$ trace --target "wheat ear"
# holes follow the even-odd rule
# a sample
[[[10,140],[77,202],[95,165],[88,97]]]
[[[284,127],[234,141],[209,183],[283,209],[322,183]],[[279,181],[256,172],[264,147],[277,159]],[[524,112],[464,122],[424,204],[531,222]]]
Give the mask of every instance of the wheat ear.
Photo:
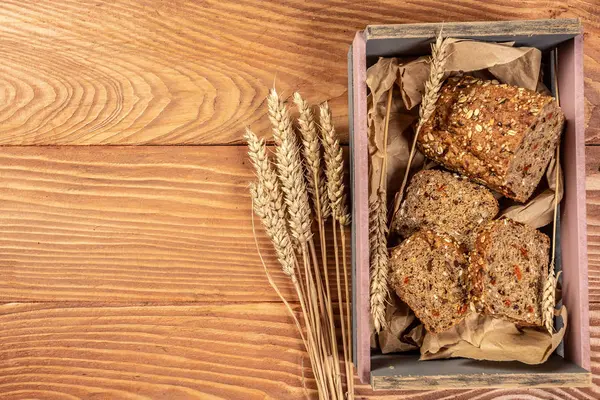
[[[285,202],[287,210],[288,222],[290,233],[298,245],[301,254],[305,256],[305,249],[311,233],[311,216],[307,190],[303,175],[303,168],[296,136],[293,131],[291,119],[286,105],[273,88],[267,97],[268,107],[268,112],[273,128],[273,135],[277,145],[275,151],[278,175],[284,195]],[[302,288],[305,290],[310,310],[314,309],[311,301],[309,280],[311,276],[310,271],[304,270],[306,285]],[[307,263],[302,263],[303,267]],[[314,312],[311,317],[315,317]]]
[[[291,245],[291,241],[286,223],[286,211],[283,193],[275,171],[268,158],[264,140],[258,138],[251,130],[247,128],[245,136],[249,149],[248,154],[254,166],[258,180],[257,184],[254,188],[255,193],[252,193],[255,213],[260,217],[267,232],[272,241],[279,261],[285,274],[296,280],[295,267],[296,259]]]
[[[320,122],[324,152],[327,182],[327,191],[333,218],[338,220],[343,225],[347,225],[351,222],[347,207],[345,190],[343,181],[344,171],[343,152],[336,134],[332,121],[332,115],[327,101],[320,106]]]
[[[350,300],[349,293],[348,275],[344,226],[350,224],[350,217],[347,206],[345,190],[343,181],[344,171],[343,153],[332,122],[332,115],[328,103],[324,102],[320,107],[321,140],[323,144],[326,175],[327,179],[327,191],[332,213],[332,227],[334,239],[334,254],[336,269],[336,279],[339,311],[341,321],[343,349],[346,371],[346,379],[348,398],[354,399],[353,369],[351,347],[351,325],[349,304]],[[339,225],[341,240],[343,269],[346,300],[346,306],[344,311],[341,285],[339,251],[337,240],[336,221]]]
[[[394,210],[397,210],[403,199],[404,193],[413,159],[415,154],[417,140],[421,129],[434,112],[436,103],[439,97],[439,92],[444,80],[445,66],[448,56],[448,40],[442,36],[442,32],[440,30],[435,42],[431,45],[432,55],[430,61],[430,73],[425,85],[425,90],[419,110],[419,119],[413,140],[406,169],[402,183],[394,204]]]
[[[296,136],[293,131],[288,109],[273,88],[268,97],[268,107],[269,117],[273,125],[274,139],[278,145],[276,149],[277,168],[285,198],[289,218],[290,234],[301,244],[306,244],[311,234],[311,216],[308,193],[303,175],[303,169]]]
[[[386,325],[385,318],[385,314],[386,302],[389,296],[388,281],[389,270],[388,265],[389,260],[387,246],[387,218],[386,195],[384,190],[378,190],[376,201],[373,201],[370,207],[369,222],[370,246],[370,308],[376,332],[380,332]]]
[[[320,211],[322,219],[327,219],[331,213],[331,209],[327,195],[327,189],[326,182],[321,164],[321,147],[312,109],[297,91],[294,95],[294,102],[299,110],[298,125],[299,131],[302,137],[303,151],[306,169],[306,178],[308,189],[312,199],[315,211]]]

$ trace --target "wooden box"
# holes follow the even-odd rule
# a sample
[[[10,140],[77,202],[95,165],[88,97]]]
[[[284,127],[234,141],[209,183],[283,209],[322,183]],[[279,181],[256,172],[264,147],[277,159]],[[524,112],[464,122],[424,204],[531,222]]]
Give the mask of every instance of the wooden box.
[[[369,309],[368,185],[367,124],[367,104],[366,69],[381,56],[417,56],[431,53],[429,45],[443,24],[421,24],[370,26],[356,35],[349,53],[349,90],[351,179],[353,214],[352,231],[354,360],[361,382],[370,382],[374,389],[418,389],[476,387],[519,387],[586,386],[591,384],[588,303],[586,224],[583,71],[583,36],[580,21],[571,19],[524,21],[457,23],[445,23],[442,28],[445,36],[495,42],[514,41],[516,46],[534,46],[545,52],[558,48],[558,77],[560,102],[567,121],[562,143],[562,163],[565,179],[565,195],[561,204],[559,233],[560,237],[559,249],[563,276],[563,300],[569,311],[568,329],[562,346],[546,363],[539,365],[528,365],[517,362],[494,362],[457,359],[418,361],[419,353],[381,355],[370,350]]]

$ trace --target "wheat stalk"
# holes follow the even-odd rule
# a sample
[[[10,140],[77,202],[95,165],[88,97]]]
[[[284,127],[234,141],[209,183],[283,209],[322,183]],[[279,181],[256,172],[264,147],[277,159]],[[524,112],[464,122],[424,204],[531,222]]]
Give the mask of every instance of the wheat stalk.
[[[299,299],[307,333],[307,338],[301,335],[307,346],[307,350],[313,367],[320,395],[324,399],[329,397],[330,388],[326,385],[327,377],[332,374],[327,371],[328,365],[324,360],[324,355],[319,344],[321,335],[319,330],[318,317],[315,313],[314,296],[314,288],[308,284],[304,288],[296,273],[297,261],[291,245],[291,240],[286,223],[286,217],[284,195],[276,174],[269,162],[264,141],[259,139],[248,129],[245,136],[248,143],[249,155],[257,174],[258,182],[250,187],[254,211],[260,218],[273,244],[279,261],[285,274],[290,276]],[[270,282],[278,293],[265,266],[265,271]],[[307,269],[305,257],[304,261],[305,273]]]
[[[324,308],[322,313],[324,317],[324,325],[328,327],[329,331],[323,331],[329,335],[325,339],[329,344],[329,352],[337,378],[340,374],[339,367],[339,361],[333,311],[331,305],[331,291],[329,282],[327,258],[327,248],[325,234],[324,220],[332,214],[328,199],[326,182],[321,164],[321,152],[318,133],[312,109],[297,91],[294,95],[294,100],[299,112],[298,125],[302,140],[303,153],[306,170],[306,179],[309,192],[311,196],[318,224],[322,264],[324,269],[325,287],[322,282],[319,271],[315,270],[319,301]],[[313,257],[313,264],[316,268],[318,264],[314,243],[311,237],[309,242],[311,253]],[[341,391],[341,382],[339,378],[336,383]]]
[[[425,85],[425,90],[419,110],[419,118],[412,144],[404,177],[394,205],[394,210],[397,210],[403,199],[404,193],[413,159],[415,154],[417,140],[421,129],[425,123],[429,120],[435,109],[435,105],[439,97],[439,92],[444,80],[445,65],[448,57],[448,40],[442,36],[441,30],[436,38],[436,42],[431,45],[432,53],[430,61],[430,73]]]
[[[330,367],[328,345],[321,330],[322,326],[330,326],[327,322],[328,316],[324,306],[323,291],[318,264],[313,262],[311,267],[311,254],[316,260],[311,231],[312,219],[307,186],[303,172],[303,166],[297,138],[293,130],[290,116],[287,107],[273,88],[268,95],[268,105],[269,117],[272,123],[275,141],[278,145],[275,152],[277,160],[278,175],[281,182],[287,208],[288,222],[291,234],[298,243],[302,257],[302,263],[304,275],[304,289],[306,293],[307,307],[309,319],[315,333],[315,345],[320,358],[318,367],[322,370],[322,382],[332,394],[342,390],[338,379],[331,374]]]
[[[327,180],[327,192],[331,208],[332,217],[332,227],[334,239],[334,254],[336,269],[336,279],[338,299],[338,304],[341,322],[343,349],[346,371],[346,381],[349,397],[354,399],[354,391],[351,336],[351,325],[349,303],[349,292],[348,275],[344,226],[350,224],[350,218],[346,202],[345,188],[343,183],[344,171],[343,153],[332,122],[332,114],[327,101],[319,107],[321,138],[324,150],[325,169]],[[337,238],[336,221],[339,225],[342,251],[342,261],[344,277],[344,291],[346,299],[346,306],[344,311],[340,275],[340,268],[339,251]]]
[[[387,235],[388,231],[387,208],[387,189],[386,185],[387,169],[387,147],[393,88],[389,89],[388,93],[383,142],[383,155],[380,173],[380,180],[376,198],[369,206],[369,230],[370,254],[370,310],[376,332],[378,333],[386,326],[385,315],[386,302],[389,296],[388,281],[388,264],[389,260],[387,248]]]
[[[554,313],[556,301],[556,289],[558,277],[555,273],[555,258],[556,232],[558,209],[558,195],[560,182],[559,177],[559,168],[560,144],[559,144],[556,151],[555,166],[556,173],[555,180],[555,189],[554,208],[553,227],[551,255],[551,260],[547,278],[544,284],[542,304],[542,313],[544,325],[549,333],[552,334],[554,330]]]
[[[284,273],[290,277],[295,288],[302,308],[308,335],[307,339],[301,334],[307,345],[307,350],[315,369],[315,376],[320,377],[325,374],[322,367],[321,357],[315,344],[316,338],[309,312],[307,310],[306,298],[295,273],[297,262],[291,244],[291,240],[287,229],[285,217],[285,210],[282,191],[279,185],[277,177],[266,155],[266,148],[263,140],[260,140],[248,129],[245,136],[248,143],[249,155],[257,173],[258,183],[250,186],[250,191],[253,202],[254,211],[260,218],[271,240]],[[322,382],[318,382],[320,392],[328,393]],[[268,271],[265,266],[268,278]],[[320,381],[325,381],[321,378]]]
[[[559,206],[558,197],[560,181],[560,137],[557,145],[555,157],[555,191],[553,217],[553,225],[551,259],[547,278],[544,287],[542,304],[543,308],[543,321],[546,328],[551,335],[553,333],[554,325],[554,313],[556,301],[555,296],[558,279],[560,272],[558,276],[555,275],[556,234],[558,211]],[[560,107],[559,89],[558,86],[558,51],[555,49],[553,53],[554,59],[554,85],[556,93],[556,101]]]
[[[552,259],[551,259],[547,278],[544,284],[544,291],[542,299],[542,313],[544,325],[551,335],[554,331],[554,309],[556,305],[556,287],[560,273],[555,275],[554,269],[556,258],[556,224],[558,216],[558,195],[560,183],[560,137],[556,146],[556,153],[554,165],[555,174],[554,195],[554,214],[552,228]],[[556,101],[560,107],[560,99],[558,91],[558,52],[554,49],[554,88],[556,91]]]

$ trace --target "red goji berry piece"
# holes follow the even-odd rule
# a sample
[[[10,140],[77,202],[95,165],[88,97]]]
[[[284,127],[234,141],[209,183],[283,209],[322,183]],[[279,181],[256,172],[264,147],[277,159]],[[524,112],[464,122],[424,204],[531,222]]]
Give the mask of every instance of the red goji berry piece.
[[[518,280],[520,281],[522,278],[522,273],[518,265],[514,265],[514,273]]]

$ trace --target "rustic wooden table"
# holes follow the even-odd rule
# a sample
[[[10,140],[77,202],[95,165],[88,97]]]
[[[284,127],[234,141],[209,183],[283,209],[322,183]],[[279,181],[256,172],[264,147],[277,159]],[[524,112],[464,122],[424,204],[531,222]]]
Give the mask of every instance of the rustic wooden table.
[[[550,399],[596,399],[600,397],[600,176],[600,46],[600,20],[597,0],[543,1],[410,1],[398,2],[286,1],[269,3],[258,1],[84,1],[51,0],[36,2],[4,1],[0,6],[0,144],[4,145],[0,154],[0,399],[112,399],[305,398],[304,383],[310,388],[307,359],[293,325],[266,280],[254,248],[250,220],[250,202],[246,187],[252,176],[240,138],[246,125],[268,135],[264,99],[273,82],[285,95],[299,89],[311,102],[330,100],[340,133],[347,135],[347,91],[346,52],[355,32],[370,23],[392,23],[581,17],[586,30],[585,51],[590,289],[592,363],[595,386],[587,389],[477,390],[372,393],[365,385],[356,387],[358,398],[478,399],[507,398]],[[281,274],[274,276],[289,297],[292,291]],[[276,269],[272,255],[266,259]]]

